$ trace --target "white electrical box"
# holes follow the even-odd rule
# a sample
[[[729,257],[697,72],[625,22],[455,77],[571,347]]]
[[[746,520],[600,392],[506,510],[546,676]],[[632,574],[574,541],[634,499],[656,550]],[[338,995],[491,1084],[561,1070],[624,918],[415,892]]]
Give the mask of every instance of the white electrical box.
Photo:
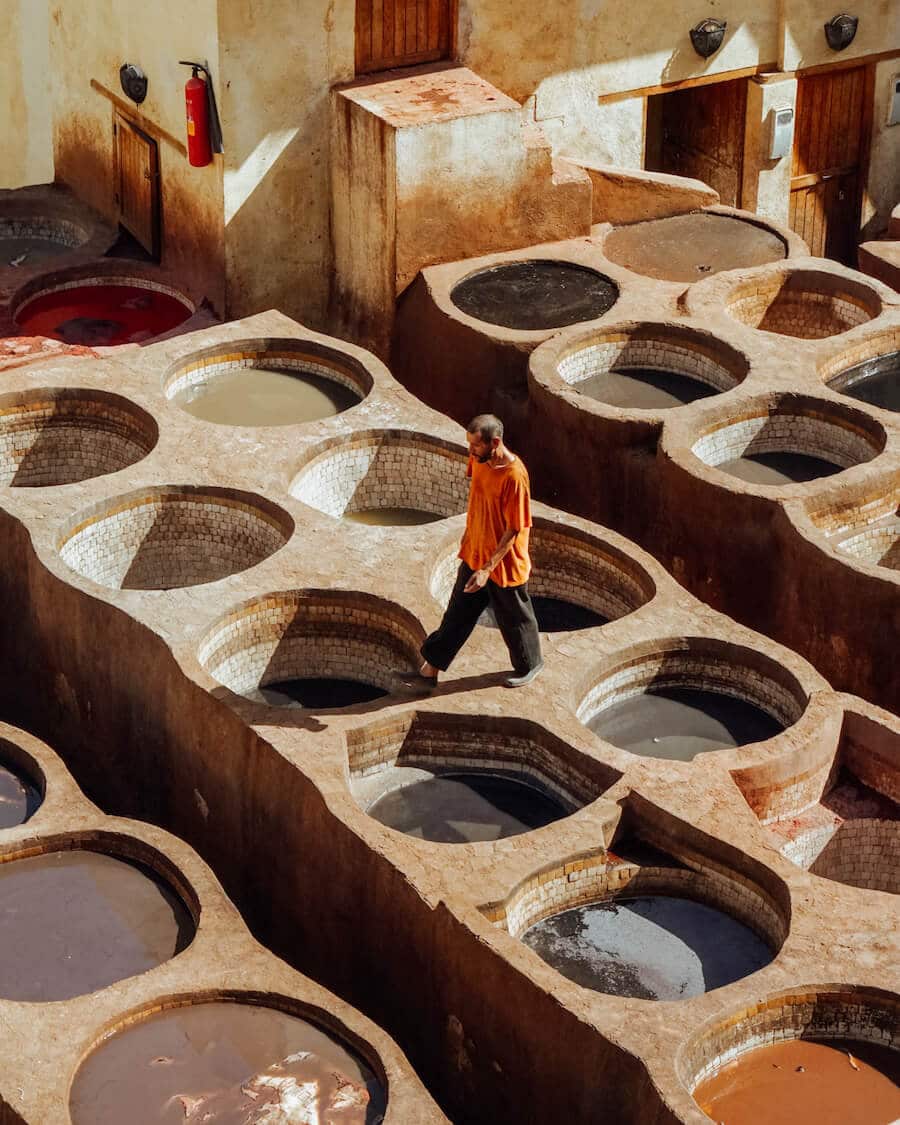
[[[900,124],[900,72],[891,77],[891,90],[889,102],[889,108],[887,124],[890,126]]]
[[[771,160],[779,159],[790,154],[792,149],[794,110],[790,106],[773,109],[772,116],[771,138],[769,156]]]

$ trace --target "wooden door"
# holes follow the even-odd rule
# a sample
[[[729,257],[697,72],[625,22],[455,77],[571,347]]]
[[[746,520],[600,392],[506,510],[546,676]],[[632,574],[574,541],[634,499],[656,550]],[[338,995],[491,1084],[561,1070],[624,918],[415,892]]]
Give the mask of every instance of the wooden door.
[[[126,117],[116,112],[114,124],[115,144],[116,193],[119,223],[152,255],[158,258],[160,249],[159,160],[157,143]]]
[[[423,63],[449,57],[452,43],[451,20],[454,0],[356,0],[356,70],[358,74]]]
[[[829,257],[854,265],[859,231],[864,164],[868,145],[868,116],[871,95],[866,67],[862,66],[798,79],[791,186],[789,226],[808,243],[812,255]]]
[[[703,85],[658,95],[648,99],[648,134],[655,127],[658,138],[656,152],[652,154],[648,143],[646,167],[651,170],[698,179],[707,184],[719,193],[722,204],[740,207],[747,94],[745,79]]]

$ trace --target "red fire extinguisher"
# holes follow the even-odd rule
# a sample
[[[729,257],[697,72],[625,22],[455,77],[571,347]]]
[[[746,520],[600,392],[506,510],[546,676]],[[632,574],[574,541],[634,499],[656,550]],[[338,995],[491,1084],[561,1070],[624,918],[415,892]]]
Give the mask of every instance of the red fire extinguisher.
[[[213,149],[211,137],[209,75],[205,67],[198,63],[182,62],[181,65],[191,66],[192,74],[185,86],[188,162],[195,167],[202,167],[210,164]],[[201,70],[206,77],[206,81],[198,76]]]

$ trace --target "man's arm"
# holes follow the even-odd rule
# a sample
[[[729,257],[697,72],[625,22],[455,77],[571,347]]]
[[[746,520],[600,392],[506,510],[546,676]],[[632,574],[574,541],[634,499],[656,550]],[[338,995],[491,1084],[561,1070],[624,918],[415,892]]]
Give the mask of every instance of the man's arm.
[[[474,572],[470,577],[464,589],[465,593],[475,592],[485,586],[492,572],[507,554],[516,538],[518,531],[508,526],[489,561],[480,569]]]

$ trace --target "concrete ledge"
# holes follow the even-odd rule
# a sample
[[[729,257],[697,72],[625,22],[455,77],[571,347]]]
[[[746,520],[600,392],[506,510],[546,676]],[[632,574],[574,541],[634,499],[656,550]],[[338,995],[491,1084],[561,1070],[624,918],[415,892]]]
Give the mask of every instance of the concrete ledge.
[[[858,264],[860,271],[878,279],[896,290],[900,291],[900,241],[872,241],[860,245],[858,249]],[[897,222],[900,226],[900,215],[896,219],[892,218],[892,223]]]
[[[569,157],[565,158],[585,170],[591,181],[593,191],[592,218],[593,223],[605,222],[623,224],[675,215],[718,204],[720,200],[718,193],[701,181],[667,174],[588,163]]]

